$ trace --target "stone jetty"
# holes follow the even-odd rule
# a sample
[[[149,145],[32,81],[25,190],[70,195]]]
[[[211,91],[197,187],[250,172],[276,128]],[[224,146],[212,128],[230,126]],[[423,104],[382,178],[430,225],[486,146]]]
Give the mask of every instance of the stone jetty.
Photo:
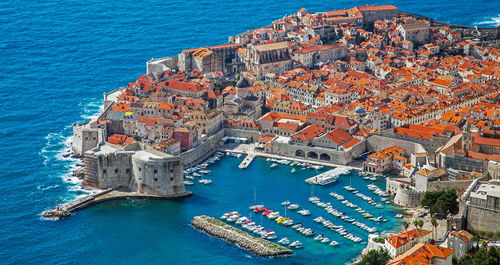
[[[256,238],[245,232],[222,222],[215,218],[203,215],[203,216],[195,216],[192,222],[193,227],[213,236],[220,238],[237,245],[247,250],[256,255],[265,257],[289,255],[293,252],[289,249],[261,238]]]

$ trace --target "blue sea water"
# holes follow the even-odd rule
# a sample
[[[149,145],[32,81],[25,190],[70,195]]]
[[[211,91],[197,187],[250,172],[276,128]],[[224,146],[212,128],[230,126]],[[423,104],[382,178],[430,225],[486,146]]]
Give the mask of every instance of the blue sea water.
[[[226,158],[214,167],[214,183],[210,186],[193,186],[194,196],[181,201],[125,201],[111,202],[84,210],[68,219],[56,222],[41,220],[39,213],[54,206],[57,199],[64,202],[85,194],[75,181],[67,181],[76,162],[62,157],[70,144],[71,124],[88,119],[99,112],[102,101],[102,93],[125,85],[145,72],[145,62],[151,58],[175,55],[182,49],[219,44],[227,41],[227,36],[265,25],[304,6],[312,11],[332,10],[363,4],[395,4],[402,10],[423,14],[447,22],[470,25],[493,26],[499,21],[499,4],[497,0],[457,1],[378,1],[284,1],[280,0],[270,1],[163,1],[153,0],[139,1],[9,0],[0,2],[0,143],[3,155],[0,169],[0,264],[163,264],[204,263],[209,264],[276,263],[290,264],[319,263],[341,264],[356,256],[361,247],[339,240],[343,245],[335,249],[304,240],[306,248],[290,258],[264,259],[256,258],[237,248],[193,230],[188,223],[194,215],[203,214],[219,215],[225,211],[234,210],[244,211],[252,202],[254,185],[257,192],[257,198],[271,207],[279,207],[279,202],[287,199],[297,201],[319,215],[318,209],[304,200],[309,194],[309,187],[302,180],[313,171],[293,174],[283,167],[270,172],[265,161],[257,160],[244,173],[238,169],[234,158]],[[323,199],[331,199],[325,194],[343,185],[339,183],[328,190],[318,190]],[[293,233],[274,226],[277,233],[292,237]],[[384,229],[396,224],[388,223]]]

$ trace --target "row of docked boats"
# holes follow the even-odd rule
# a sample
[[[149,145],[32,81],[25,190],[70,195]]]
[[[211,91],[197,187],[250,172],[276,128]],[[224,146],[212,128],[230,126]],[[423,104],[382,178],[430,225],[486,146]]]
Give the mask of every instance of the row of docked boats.
[[[278,164],[287,165],[289,165],[293,167],[301,167],[301,170],[305,170],[307,168],[318,170],[319,170],[323,168],[323,166],[319,165],[314,165],[309,163],[293,161],[288,160],[284,159],[268,158],[267,157],[266,161],[271,162],[270,168],[276,168]],[[292,168],[291,172],[293,173],[296,172],[296,168]]]
[[[326,228],[338,233],[341,236],[356,243],[357,243],[361,242],[361,238],[350,233],[341,225],[336,225],[332,222],[322,217],[318,217],[314,219],[314,221],[321,224]],[[332,241],[331,245],[334,246],[338,245],[338,242],[333,243]]]
[[[220,218],[230,223],[234,223],[240,225],[244,229],[250,232],[260,236],[265,239],[270,240],[274,240],[278,238],[276,234],[273,230],[267,230],[261,225],[257,225],[246,216],[241,216],[238,212],[234,211],[223,214]],[[291,242],[288,238],[285,237],[277,241],[279,244],[286,245],[293,248],[299,249],[304,247],[299,240]],[[288,218],[279,217],[281,218],[274,218],[278,221],[276,222],[287,226],[293,224],[293,221]],[[268,211],[264,206],[253,208],[254,212],[264,212]],[[291,224],[288,222],[287,221],[291,221]]]
[[[183,171],[185,179],[184,184],[190,186],[195,184],[194,178],[202,178],[197,181],[201,184],[207,185],[212,183],[211,179],[204,178],[208,175],[212,172],[206,168],[215,162],[220,160],[223,155],[224,157],[224,153],[220,152],[216,152],[213,156],[207,159],[202,163],[193,167],[188,168]]]
[[[243,155],[239,153],[227,152],[226,152],[227,157],[228,156],[240,158],[240,157]]]
[[[357,220],[334,208],[330,202],[326,203],[322,202],[318,199],[316,200],[311,200],[311,202],[322,208],[328,213],[348,223],[350,223],[357,226],[366,231],[372,233],[377,231],[376,227],[371,227]]]
[[[368,184],[367,187],[370,190],[377,195],[379,195],[381,197],[385,198],[389,196],[389,194],[384,191],[376,186],[377,185],[372,184]]]
[[[383,208],[383,206],[375,201],[373,198],[362,193],[361,193],[354,188],[350,186],[344,186],[344,188],[352,193],[356,196],[359,197],[364,200],[369,204],[376,207],[377,208]]]

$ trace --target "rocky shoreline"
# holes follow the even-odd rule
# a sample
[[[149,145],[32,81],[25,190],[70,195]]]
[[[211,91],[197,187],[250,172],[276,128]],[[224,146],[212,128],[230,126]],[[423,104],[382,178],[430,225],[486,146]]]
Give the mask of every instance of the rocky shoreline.
[[[289,255],[293,252],[289,249],[261,238],[254,237],[245,232],[222,222],[212,217],[206,216],[195,216],[191,224],[197,229],[215,237],[220,238],[237,245],[245,249],[258,256],[267,257]]]

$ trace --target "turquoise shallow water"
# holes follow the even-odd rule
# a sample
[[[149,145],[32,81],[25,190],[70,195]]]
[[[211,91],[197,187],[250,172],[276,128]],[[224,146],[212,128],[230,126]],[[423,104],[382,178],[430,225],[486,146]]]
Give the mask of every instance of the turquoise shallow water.
[[[3,156],[0,166],[0,264],[77,264],[81,263],[110,264],[206,263],[213,264],[248,263],[263,261],[225,243],[194,232],[186,223],[196,214],[218,214],[231,209],[244,210],[253,199],[253,181],[260,181],[257,197],[275,208],[281,200],[303,200],[310,192],[308,186],[299,181],[289,181],[295,177],[284,170],[280,176],[258,177],[271,171],[249,168],[248,172],[258,175],[255,179],[247,174],[234,174],[223,170],[211,187],[194,187],[195,196],[182,201],[140,201],[112,202],[87,209],[64,221],[54,222],[40,220],[39,213],[54,206],[57,199],[67,201],[83,194],[76,185],[65,181],[76,161],[62,159],[71,135],[71,123],[86,120],[97,113],[102,103],[102,93],[125,85],[145,72],[145,62],[151,58],[177,54],[182,49],[224,43],[227,36],[265,25],[276,19],[305,7],[312,11],[332,10],[370,3],[376,4],[389,3],[398,5],[402,9],[434,17],[439,20],[470,25],[494,25],[499,15],[498,0],[461,1],[348,1],[261,1],[164,1],[154,0],[138,1],[10,0],[0,2],[0,144]],[[304,263],[326,257],[333,263],[341,263],[358,253],[358,249],[343,247],[321,255],[321,249],[313,254],[263,262]],[[237,167],[230,159],[221,162],[220,167]],[[306,241],[303,253],[315,250]],[[295,198],[296,193],[305,195]],[[259,167],[258,161],[252,167]]]

